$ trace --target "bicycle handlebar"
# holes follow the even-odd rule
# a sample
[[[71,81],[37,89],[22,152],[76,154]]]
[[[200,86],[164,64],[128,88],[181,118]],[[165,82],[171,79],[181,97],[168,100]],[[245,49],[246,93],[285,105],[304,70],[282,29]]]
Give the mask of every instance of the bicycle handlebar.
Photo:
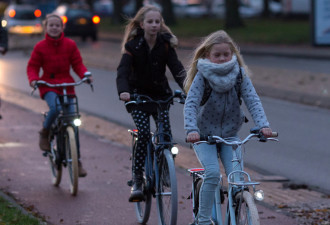
[[[137,104],[152,103],[159,104],[157,105],[169,103],[175,98],[176,98],[180,99],[176,102],[183,104],[185,103],[185,94],[183,94],[180,90],[176,90],[174,94],[165,100],[155,100],[150,97],[146,95],[138,94],[132,94],[130,98],[131,100],[125,103],[125,105],[132,104]]]
[[[85,82],[90,85],[90,86],[93,92],[93,85],[90,79],[91,73],[87,73],[82,79],[76,82],[70,83],[68,83],[52,84],[45,81],[41,80],[36,81],[36,83],[33,88],[31,95],[32,95],[37,88],[41,85],[45,85],[49,87],[64,87],[77,86]]]
[[[207,136],[201,135],[200,139],[201,140],[194,143],[193,144],[193,145],[197,145],[202,143],[206,143],[213,144],[222,143],[233,146],[236,145],[242,145],[244,144],[253,138],[259,139],[259,141],[264,142],[268,141],[266,140],[278,141],[278,139],[272,137],[278,137],[278,133],[276,132],[272,132],[272,136],[271,138],[267,138],[260,132],[257,133],[253,133],[249,134],[246,138],[241,141],[239,140],[234,140],[230,138],[224,138],[217,136]]]

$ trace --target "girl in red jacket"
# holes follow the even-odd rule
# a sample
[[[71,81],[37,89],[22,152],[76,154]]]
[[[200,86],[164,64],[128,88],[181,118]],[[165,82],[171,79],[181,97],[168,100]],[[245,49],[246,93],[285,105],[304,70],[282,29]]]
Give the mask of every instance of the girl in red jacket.
[[[87,70],[83,63],[80,53],[74,41],[65,37],[63,32],[64,28],[64,25],[61,17],[55,14],[48,14],[45,21],[45,28],[46,32],[45,39],[36,44],[31,54],[31,56],[27,66],[27,73],[30,85],[30,86],[35,87],[36,81],[41,80],[54,84],[59,83],[70,83],[75,81],[70,74],[71,65],[77,75],[82,79]],[[39,86],[40,97],[45,100],[49,107],[49,111],[43,123],[43,126],[39,133],[40,133],[39,145],[41,150],[50,151],[50,146],[48,137],[51,125],[57,116],[59,114],[55,103],[57,95],[62,94],[61,88],[52,88],[45,86]],[[79,161],[79,176],[83,177],[87,175],[87,173],[82,167],[82,165]],[[73,87],[68,87],[67,92],[70,94],[75,94]],[[39,76],[40,69],[42,69],[42,74]]]

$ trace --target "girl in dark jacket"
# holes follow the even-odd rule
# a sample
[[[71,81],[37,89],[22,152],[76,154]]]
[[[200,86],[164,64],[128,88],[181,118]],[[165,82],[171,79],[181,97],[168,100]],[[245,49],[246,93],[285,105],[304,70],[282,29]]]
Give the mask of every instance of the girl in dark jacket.
[[[117,69],[117,87],[120,100],[125,101],[130,101],[130,95],[134,93],[146,95],[154,99],[165,99],[172,95],[172,91],[165,75],[166,70],[166,66],[168,66],[175,80],[182,89],[183,83],[186,75],[184,67],[178,59],[174,47],[177,47],[177,40],[170,30],[165,24],[161,15],[159,8],[149,5],[141,8],[133,19],[131,19],[126,27],[124,37],[122,44],[122,58]],[[137,152],[133,170],[134,175],[133,178],[134,183],[129,201],[138,201],[143,199],[142,187],[142,176],[144,161],[146,154],[146,144],[150,138],[150,115],[157,121],[157,115],[156,108],[151,106],[135,106],[129,109],[138,130]],[[167,110],[163,115],[167,124],[166,129],[170,132],[169,114]]]
[[[2,18],[0,18],[0,52],[1,54],[5,54],[7,52],[8,48],[8,33],[6,28],[4,26],[3,28],[2,22]]]
[[[27,67],[27,75],[31,87],[34,87],[38,80],[42,80],[52,84],[65,83],[71,83],[75,81],[70,74],[71,65],[77,75],[82,79],[87,70],[83,63],[80,53],[74,41],[65,37],[63,32],[64,26],[62,18],[55,14],[50,14],[46,16],[45,24],[46,34],[45,39],[37,43],[32,52]],[[40,132],[40,136],[39,145],[42,151],[50,151],[50,146],[48,138],[51,125],[59,113],[55,102],[57,98],[57,95],[62,94],[62,88],[53,88],[45,86],[39,86],[40,97],[46,101],[50,109],[43,123],[43,127]],[[79,163],[79,176],[83,177],[87,175],[87,172],[83,169],[80,160]],[[69,94],[75,94],[73,87],[68,87],[67,92]],[[42,69],[42,74],[39,78],[40,69]]]

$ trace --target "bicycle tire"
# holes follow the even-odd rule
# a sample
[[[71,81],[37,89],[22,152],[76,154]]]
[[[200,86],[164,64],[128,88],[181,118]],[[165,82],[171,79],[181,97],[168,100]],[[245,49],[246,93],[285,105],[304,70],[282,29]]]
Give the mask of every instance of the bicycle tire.
[[[149,169],[147,168],[147,164],[146,162],[143,174],[143,184],[142,189],[143,187],[144,200],[139,202],[135,202],[134,204],[135,206],[135,210],[137,219],[140,224],[145,224],[148,222],[150,214],[152,202],[152,197],[150,189],[147,184],[147,177],[151,176],[150,175],[149,173],[150,173]],[[133,155],[136,154],[135,153],[136,141],[133,145]],[[134,166],[134,156],[133,156],[132,161],[132,169]],[[146,161],[147,162],[147,158]]]
[[[163,157],[159,158],[158,166],[159,172],[159,176],[156,195],[158,215],[159,224],[168,225],[176,225],[177,221],[177,209],[178,205],[177,184],[174,162],[173,157],[171,153],[167,148],[163,152]]]
[[[239,193],[235,196],[236,206],[235,213],[236,221],[236,225],[260,225],[260,221],[257,208],[253,198],[250,192],[246,191],[244,191]]]
[[[49,153],[48,156],[51,170],[52,174],[52,184],[57,187],[60,184],[62,176],[62,163],[57,160],[52,154],[53,153]],[[55,146],[53,150],[56,156],[55,157],[59,157],[59,154],[57,154],[57,149]],[[53,141],[55,141],[57,144],[57,137],[56,135]]]
[[[78,158],[77,145],[75,133],[73,127],[69,126],[66,128],[65,139],[65,143],[66,161],[68,169],[70,181],[70,191],[71,195],[75,196],[77,194],[78,190]]]

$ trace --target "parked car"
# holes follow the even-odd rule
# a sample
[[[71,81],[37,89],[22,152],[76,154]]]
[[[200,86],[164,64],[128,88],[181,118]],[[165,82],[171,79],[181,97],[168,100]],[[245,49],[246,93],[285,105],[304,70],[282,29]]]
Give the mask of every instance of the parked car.
[[[242,0],[240,1],[239,12],[241,16],[241,17],[246,18],[256,17],[261,15],[263,8],[263,1],[261,0]],[[226,11],[225,4],[225,0],[214,0],[211,10],[211,14],[215,17],[220,18],[224,18],[225,16]],[[280,14],[282,10],[282,6],[279,0],[270,0],[268,1],[269,5],[269,10],[271,14],[276,15]]]
[[[181,17],[198,18],[208,16],[208,10],[206,6],[202,4],[195,4],[177,3],[173,3],[173,7],[174,13],[177,17]]]
[[[110,0],[97,0],[99,1],[95,1],[93,5],[94,11],[96,13],[102,17],[111,16],[113,15],[114,7],[113,2]]]
[[[41,15],[42,14],[40,10],[33,5],[17,4],[11,4],[9,5],[8,5],[4,13],[4,18],[7,22],[7,28],[9,33],[14,34],[39,34],[39,35],[43,33],[43,29]]]
[[[64,32],[66,36],[80,36],[84,42],[90,36],[94,42],[98,40],[98,25],[100,22],[100,17],[92,12],[90,8],[85,5],[70,5],[64,4],[58,6],[54,12],[62,17],[65,27]]]

